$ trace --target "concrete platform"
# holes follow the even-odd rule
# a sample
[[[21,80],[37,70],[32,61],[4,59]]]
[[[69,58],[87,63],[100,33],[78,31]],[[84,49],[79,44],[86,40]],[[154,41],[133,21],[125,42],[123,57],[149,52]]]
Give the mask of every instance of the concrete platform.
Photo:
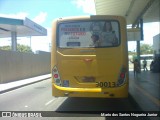
[[[137,103],[143,111],[160,111],[160,73],[153,73],[150,71],[141,71],[138,75],[134,77],[134,75],[133,71],[130,71],[129,74],[129,91],[130,95],[134,98]]]

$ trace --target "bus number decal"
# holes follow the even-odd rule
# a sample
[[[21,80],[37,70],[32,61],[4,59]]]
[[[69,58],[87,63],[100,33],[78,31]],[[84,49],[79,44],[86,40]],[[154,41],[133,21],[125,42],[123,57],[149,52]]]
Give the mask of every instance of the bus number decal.
[[[116,82],[96,82],[96,87],[100,87],[103,88],[107,87],[108,88],[112,87],[116,87]]]

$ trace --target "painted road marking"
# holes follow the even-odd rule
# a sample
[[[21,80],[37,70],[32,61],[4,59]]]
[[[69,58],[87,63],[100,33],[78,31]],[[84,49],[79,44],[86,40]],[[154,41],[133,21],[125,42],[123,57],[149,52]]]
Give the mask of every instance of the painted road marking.
[[[45,104],[46,106],[53,102],[55,99],[55,98],[49,101]]]

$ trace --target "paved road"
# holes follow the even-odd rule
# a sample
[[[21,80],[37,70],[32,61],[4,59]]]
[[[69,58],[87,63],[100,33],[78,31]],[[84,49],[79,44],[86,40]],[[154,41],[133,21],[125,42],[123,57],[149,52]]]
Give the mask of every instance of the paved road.
[[[132,98],[126,99],[114,99],[94,98],[77,98],[57,97],[53,97],[51,93],[51,79],[48,79],[41,82],[26,86],[12,91],[1,94],[0,95],[0,111],[57,111],[54,113],[58,113],[59,116],[55,117],[54,119],[52,118],[47,118],[49,119],[56,120],[67,119],[71,119],[70,117],[63,117],[61,118],[60,116],[74,116],[79,120],[85,119],[86,120],[104,120],[105,118],[106,117],[101,117],[101,114],[96,112],[99,111],[136,111],[139,109],[134,103],[133,105],[133,100],[130,99]],[[85,117],[85,118],[78,117],[76,116],[81,116]],[[84,116],[93,116],[91,117],[86,117]],[[74,120],[75,120],[75,118],[71,118]]]
[[[72,119],[69,117],[66,118],[62,117],[64,113],[60,113],[63,111],[67,109],[65,107],[68,107],[68,104],[70,109],[75,108],[75,106],[71,105],[71,106],[66,102],[68,102],[68,98],[64,97],[60,97],[56,98],[52,96],[51,91],[51,79],[47,79],[47,80],[27,86],[21,88],[8,92],[1,94],[0,95],[0,111],[60,111],[58,112],[57,112],[59,116],[58,116],[54,118],[47,118],[45,119],[48,120],[59,120],[63,119],[68,120]],[[95,120],[102,120],[106,119],[104,117],[100,117],[100,115],[93,115],[92,119]],[[78,117],[78,120],[85,120],[83,119],[90,120],[91,118],[91,117],[86,117],[84,118]],[[2,118],[0,119],[7,120],[12,119],[10,118]],[[28,118],[31,119],[35,119],[37,118]],[[75,120],[76,119],[72,117],[73,120]],[[41,119],[39,118],[38,117],[37,120]],[[98,118],[96,117],[94,116],[98,116]],[[19,119],[21,118],[17,118],[15,119]],[[41,118],[43,120],[45,118]],[[84,109],[84,108],[85,107],[81,108]],[[69,114],[71,114],[70,112]],[[84,114],[83,116],[85,116]],[[24,117],[23,119],[25,119]],[[64,107],[64,110],[63,109]],[[74,114],[73,115],[74,117]],[[77,120],[77,117],[76,118]]]

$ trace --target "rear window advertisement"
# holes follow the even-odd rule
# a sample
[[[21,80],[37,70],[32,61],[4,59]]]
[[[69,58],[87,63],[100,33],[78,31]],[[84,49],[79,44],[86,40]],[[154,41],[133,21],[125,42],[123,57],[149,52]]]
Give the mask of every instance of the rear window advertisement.
[[[120,42],[120,40],[119,25],[117,21],[93,21],[91,22],[79,22],[63,23],[59,24],[58,31],[58,46],[61,48],[78,48],[80,47],[84,48],[93,47],[107,47],[118,46]]]

